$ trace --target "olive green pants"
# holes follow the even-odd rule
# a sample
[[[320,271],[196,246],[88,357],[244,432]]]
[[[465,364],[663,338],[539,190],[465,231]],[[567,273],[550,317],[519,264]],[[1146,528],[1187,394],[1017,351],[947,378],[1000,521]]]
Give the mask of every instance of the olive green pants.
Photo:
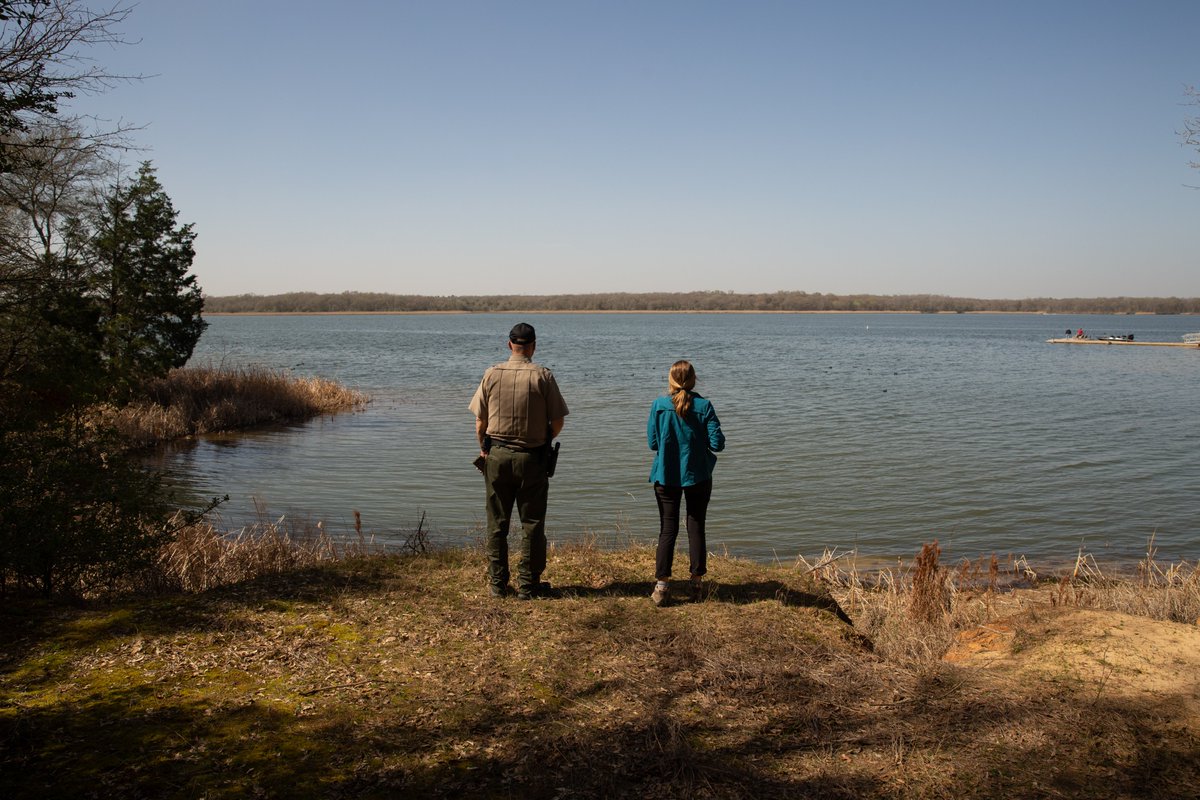
[[[531,590],[535,588],[545,567],[547,543],[545,535],[545,520],[549,484],[543,455],[539,452],[521,452],[494,446],[489,453],[485,463],[487,530],[487,549],[489,561],[489,579],[493,587],[502,587],[508,584],[510,577],[508,558],[508,536],[514,503],[522,525],[522,540],[517,575],[518,589]]]

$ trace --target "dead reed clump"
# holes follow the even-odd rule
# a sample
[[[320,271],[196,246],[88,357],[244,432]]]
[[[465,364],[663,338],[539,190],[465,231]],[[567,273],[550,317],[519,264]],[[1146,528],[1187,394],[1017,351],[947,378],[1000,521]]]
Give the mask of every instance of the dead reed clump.
[[[873,570],[860,570],[852,554],[824,553],[813,565],[801,557],[796,565],[824,585],[853,621],[856,630],[870,640],[876,653],[887,661],[916,669],[922,669],[937,664],[953,643],[959,631],[979,625],[991,617],[995,586],[999,579],[999,560],[977,566],[966,562],[953,572],[940,565],[940,547],[935,542],[925,545],[911,565]]]
[[[281,370],[252,366],[239,368],[187,367],[176,369],[145,387],[144,396],[122,407],[104,406],[97,409],[98,415],[113,426],[125,439],[136,446],[146,446],[185,436],[232,430],[261,425],[300,421],[319,415],[361,408],[370,400],[365,394],[320,377],[298,377]]]
[[[1165,565],[1158,562],[1152,538],[1145,557],[1138,563],[1134,575],[1107,574],[1091,554],[1080,551],[1070,573],[1060,576],[1053,599],[1054,604],[1118,612],[1160,620],[1200,625],[1200,564],[1184,561]]]
[[[330,536],[319,521],[314,524],[281,517],[273,522],[264,519],[233,532],[222,532],[207,520],[181,527],[174,538],[161,549],[156,565],[143,578],[143,588],[165,591],[201,592],[216,587],[336,561],[374,554],[382,550],[359,534],[356,540],[340,541]]]
[[[946,570],[939,565],[940,547],[935,539],[933,542],[924,544],[916,560],[912,578],[911,589],[910,616],[915,620],[932,623],[942,620],[950,612],[950,595],[946,582]]]

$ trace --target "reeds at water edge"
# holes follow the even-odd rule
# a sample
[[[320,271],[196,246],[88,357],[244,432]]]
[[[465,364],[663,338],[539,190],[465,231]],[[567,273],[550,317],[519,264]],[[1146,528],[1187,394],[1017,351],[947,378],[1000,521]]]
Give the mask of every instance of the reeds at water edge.
[[[354,539],[336,539],[328,534],[322,523],[280,517],[272,521],[261,512],[258,521],[234,531],[222,531],[210,521],[202,521],[181,527],[174,538],[160,550],[155,566],[141,577],[142,588],[158,591],[200,592],[217,587],[346,559],[365,556],[381,551],[372,539],[358,533]]]
[[[376,538],[376,532],[363,529],[360,512],[354,510],[355,530],[353,535],[330,535],[322,521],[284,516],[272,519],[264,506],[256,502],[257,520],[235,530],[222,530],[217,520],[207,518],[188,524],[181,524],[172,540],[162,547],[154,565],[135,581],[138,589],[160,592],[200,592],[217,587],[346,560],[386,555],[426,553],[430,547],[424,512],[416,529],[388,530],[386,544]]]
[[[886,569],[859,568],[852,553],[826,552],[812,563],[800,556],[792,569],[822,586],[852,620],[856,630],[870,638],[877,652],[889,660],[914,666],[938,662],[960,632],[1009,614],[1025,602],[1108,611],[1190,624],[1200,623],[1200,565],[1184,561],[1172,564],[1158,563],[1152,546],[1134,574],[1105,573],[1093,557],[1081,551],[1073,566],[1059,575],[1038,575],[1024,558],[1010,558],[1003,566],[994,555],[948,567],[939,563],[940,549],[932,541],[909,563]],[[332,537],[318,521],[270,517],[260,508],[258,521],[235,531],[222,531],[209,520],[185,527],[163,550],[145,588],[192,592],[345,559],[404,554],[417,557],[430,551],[423,520],[401,540],[390,531],[387,546],[363,529],[359,515],[354,534],[340,538]],[[604,559],[604,548],[593,540],[558,546],[575,551],[594,550],[596,559]],[[612,554],[625,561],[618,551],[638,552],[638,543],[627,543]],[[734,575],[743,570],[733,558],[728,568]],[[719,562],[712,571],[715,581],[721,583]]]
[[[295,376],[285,371],[258,366],[242,367],[186,367],[173,370],[164,377],[150,382],[144,389],[142,397],[122,407],[106,405],[97,409],[101,419],[112,424],[129,445],[143,447],[186,436],[234,430],[260,425],[301,421],[322,414],[360,409],[369,402],[368,395],[324,378]]]
[[[952,568],[939,563],[940,551],[936,542],[927,543],[910,563],[883,569],[860,569],[855,562],[855,554],[827,551],[813,563],[800,556],[795,567],[823,584],[853,620],[856,628],[871,639],[877,652],[891,660],[912,665],[938,662],[960,632],[1013,612],[1019,603],[1009,602],[1016,593],[1036,593],[1036,601],[1053,606],[1109,611],[1171,622],[1200,625],[1200,563],[1184,561],[1166,564],[1159,561],[1151,538],[1145,556],[1132,572],[1102,567],[1090,553],[1080,550],[1071,566],[1056,573],[1040,574],[1023,557],[1011,558],[1003,566],[994,554],[974,561],[964,560]]]

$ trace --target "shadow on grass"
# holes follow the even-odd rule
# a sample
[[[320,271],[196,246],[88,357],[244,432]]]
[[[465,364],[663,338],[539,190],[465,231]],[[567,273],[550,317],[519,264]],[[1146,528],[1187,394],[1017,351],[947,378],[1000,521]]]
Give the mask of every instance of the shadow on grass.
[[[479,697],[460,702],[449,724],[424,724],[409,716],[368,728],[345,720],[298,716],[289,710],[250,703],[233,708],[209,708],[194,702],[156,698],[150,687],[109,692],[94,701],[26,711],[18,716],[0,715],[0,794],[13,800],[54,796],[115,796],[174,797],[233,796],[363,798],[406,797],[623,797],[658,791],[661,796],[772,797],[870,797],[878,791],[877,781],[869,777],[825,775],[789,781],[754,764],[763,753],[780,752],[779,743],[754,738],[734,748],[706,748],[699,741],[720,730],[716,724],[682,724],[669,709],[677,695],[662,696],[637,719],[582,726],[568,725],[559,710],[495,707]],[[602,682],[566,699],[569,706],[586,702],[613,687]],[[493,740],[492,755],[459,754],[461,744]],[[803,748],[820,748],[819,738],[809,736]]]
[[[158,594],[129,596],[80,606],[32,599],[14,599],[0,606],[0,676],[13,671],[49,642],[60,652],[88,652],[115,637],[138,635],[150,636],[210,630],[233,631],[255,623],[239,611],[286,606],[292,603],[330,603],[342,599],[372,595],[405,580],[389,559],[376,558],[296,570],[283,574],[269,575],[195,594]]]
[[[432,735],[402,725],[376,732],[375,739],[393,743],[378,755],[388,765],[412,753],[401,742],[427,753],[442,752],[447,758],[408,767],[393,766],[344,783],[337,796],[511,797],[547,798],[672,797],[769,798],[971,797],[1192,798],[1200,769],[1194,739],[1164,740],[1151,719],[1172,719],[1178,712],[1169,701],[1149,707],[1124,700],[1102,702],[1080,715],[1072,698],[996,698],[963,703],[961,698],[888,708],[866,702],[858,710],[832,706],[817,695],[788,686],[758,699],[758,708],[775,710],[731,737],[720,720],[684,716],[682,691],[658,692],[636,719],[598,720],[591,726],[572,724],[559,712],[488,708]],[[454,756],[454,742],[492,739],[491,756]],[[1115,736],[1128,745],[1120,754],[1107,749]],[[997,729],[1014,729],[1014,736],[997,735]]]
[[[733,732],[725,719],[688,713],[684,689],[640,688],[637,681],[609,680],[581,687],[552,709],[531,700],[521,707],[491,703],[485,689],[449,702],[437,717],[381,706],[377,719],[303,715],[296,709],[252,703],[214,709],[188,699],[158,697],[152,687],[116,690],[86,702],[0,714],[0,794],[11,799],[57,796],[245,796],[334,798],[449,797],[598,798],[642,796],[740,798],[1008,797],[1193,798],[1200,762],[1194,737],[1163,738],[1161,724],[1172,725],[1179,711],[1169,700],[1155,705],[1103,699],[1085,710],[1068,697],[946,695],[917,704],[876,704],[866,688],[839,698],[854,705],[832,705],[815,684],[804,681],[764,688],[758,697],[728,697],[724,717],[747,714]],[[645,705],[635,716],[577,715],[613,692],[630,692]]]
[[[829,638],[774,636],[779,619],[808,615],[730,613],[724,631],[696,624],[701,615],[658,613],[633,603],[561,604],[560,614],[513,614],[512,607],[456,594],[451,606],[431,608],[446,629],[493,614],[483,633],[413,644],[422,660],[390,680],[357,690],[353,681],[271,701],[256,701],[262,682],[215,694],[207,691],[202,670],[171,683],[126,684],[133,674],[114,666],[108,684],[89,694],[58,688],[83,678],[70,672],[70,658],[44,675],[25,676],[44,690],[35,700],[16,691],[0,694],[0,798],[60,796],[385,798],[394,797],[596,798],[607,797],[820,798],[1194,797],[1200,774],[1200,744],[1177,696],[1137,701],[1053,682],[1014,685],[971,670],[943,666],[917,675]],[[91,610],[40,608],[44,620],[72,633],[64,648],[74,655],[127,632],[230,630],[247,623],[235,612],[292,603],[326,603],[421,587],[420,577],[386,564],[291,573],[185,597],[126,601]],[[821,597],[775,581],[718,584],[705,602],[744,604],[767,602],[822,609]],[[602,588],[560,587],[561,597],[638,597],[649,605],[650,582],[625,582]],[[571,621],[555,640],[517,623],[532,619],[537,626],[559,616]],[[459,669],[462,679],[439,681],[437,673]],[[0,672],[0,688],[11,689],[11,676]],[[516,647],[516,655],[505,654],[506,635]]]
[[[0,703],[0,796],[13,799],[57,796],[386,798],[393,797],[597,798],[626,797],[796,798],[974,797],[1193,798],[1200,775],[1200,745],[1177,697],[1143,701],[1056,686],[989,683],[984,674],[946,666],[927,675],[894,670],[896,681],[871,680],[871,655],[813,641],[800,649],[775,646],[768,636],[753,635],[768,661],[749,663],[741,652],[712,652],[710,634],[681,623],[682,615],[643,613],[625,603],[609,603],[596,610],[595,626],[575,625],[556,653],[624,654],[603,678],[544,653],[523,670],[486,670],[448,692],[407,693],[421,679],[410,675],[402,688],[381,690],[367,698],[330,693],[315,707],[307,697],[256,703],[253,687],[219,704],[204,695],[203,685],[115,685],[69,702],[48,697],[40,706],[21,707],[19,697]],[[779,583],[720,587],[721,602],[791,601],[777,595]],[[280,586],[232,588],[218,596],[228,602],[280,597]],[[296,584],[290,596],[311,601],[338,597],[330,590]],[[633,583],[592,591],[597,597],[646,587]]]
[[[670,604],[677,605],[694,602],[724,602],[736,604],[747,604],[774,600],[785,606],[814,608],[832,613],[845,623],[852,626],[853,622],[831,595],[817,591],[804,591],[778,581],[763,581],[740,583],[705,583],[701,600],[692,599],[687,582],[672,582]],[[624,597],[645,598],[647,603],[655,585],[652,581],[635,582],[615,582],[598,589],[584,586],[572,586],[554,587],[553,596],[586,598],[607,597]]]
[[[0,715],[0,794],[6,798],[135,796],[140,797],[196,797],[218,795],[237,787],[236,794],[283,796],[300,776],[320,782],[338,742],[320,732],[320,727],[297,719],[294,714],[248,702],[235,708],[213,709],[196,700],[158,697],[151,686],[127,689],[114,689],[85,701]],[[293,797],[305,793],[296,785]]]

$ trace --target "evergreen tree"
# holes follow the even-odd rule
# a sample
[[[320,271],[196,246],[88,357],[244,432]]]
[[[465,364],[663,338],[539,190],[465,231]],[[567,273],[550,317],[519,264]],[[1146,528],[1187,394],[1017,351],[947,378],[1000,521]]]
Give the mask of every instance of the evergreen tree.
[[[95,295],[99,306],[103,339],[102,352],[114,391],[126,394],[149,378],[157,377],[186,363],[206,325],[201,316],[203,297],[194,275],[189,274],[195,254],[193,225],[177,225],[178,214],[149,162],[139,168],[137,180],[128,186],[111,188],[84,228],[91,237],[83,249],[95,272]],[[82,235],[78,229],[70,235]]]

